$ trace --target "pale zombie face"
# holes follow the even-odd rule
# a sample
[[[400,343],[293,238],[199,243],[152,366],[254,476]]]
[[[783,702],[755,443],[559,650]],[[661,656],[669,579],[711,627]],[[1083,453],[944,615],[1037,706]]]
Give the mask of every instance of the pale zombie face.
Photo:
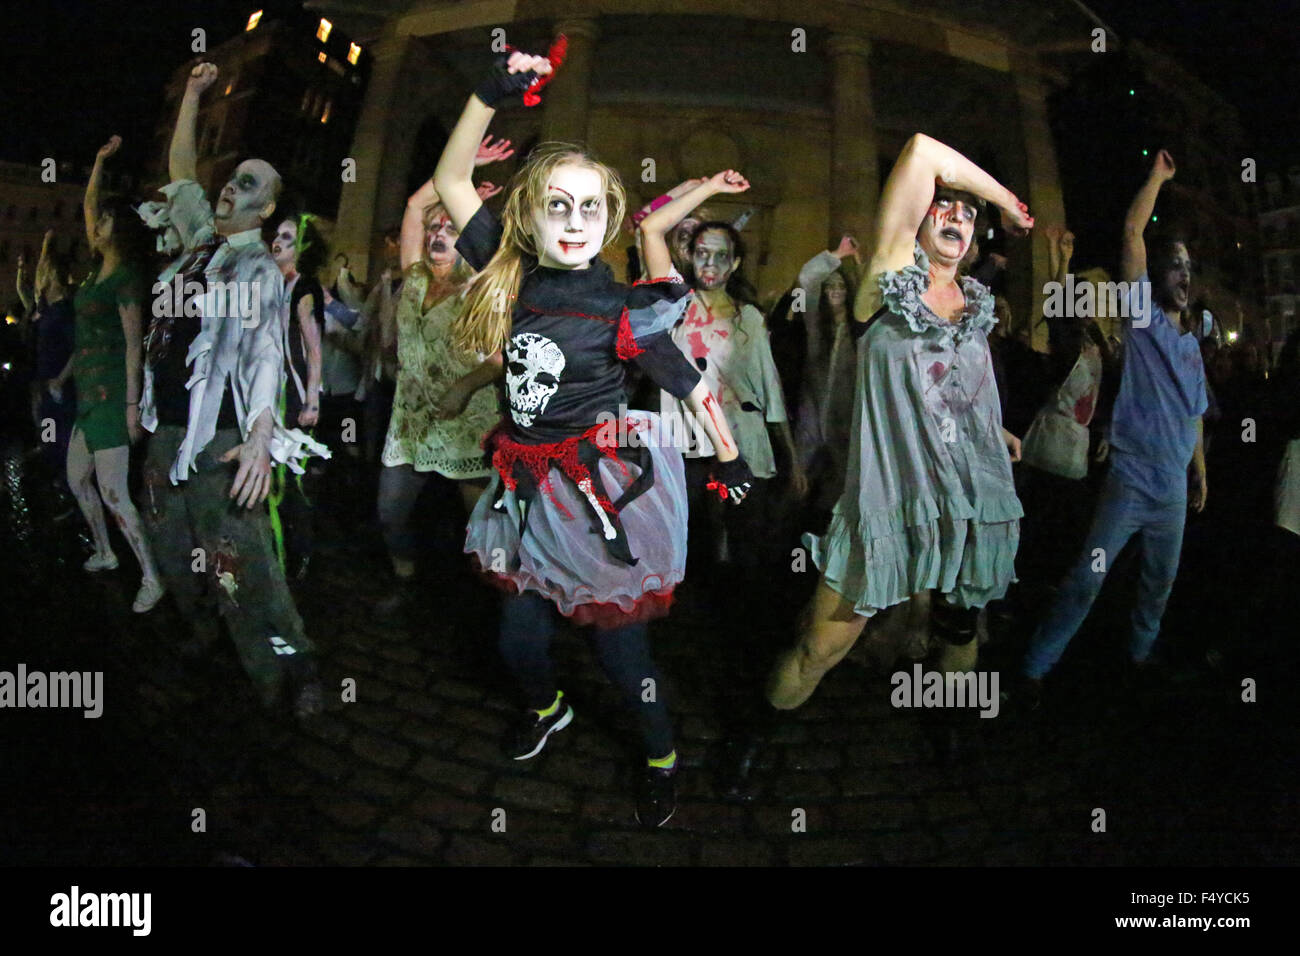
[[[239,164],[230,180],[220,192],[214,211],[214,223],[218,234],[229,235],[259,227],[269,213],[268,206],[273,206],[274,185],[278,180],[278,174],[269,164],[262,160],[252,159]]]
[[[297,224],[291,220],[286,220],[280,224],[272,241],[271,250],[272,256],[278,267],[283,271],[287,271],[296,265],[297,251],[296,252]]]
[[[847,286],[843,277],[837,273],[833,273],[825,282],[823,287],[827,302],[835,309],[845,305],[847,297]]]
[[[573,269],[587,267],[603,246],[608,222],[608,212],[602,177],[595,169],[571,164],[557,166],[548,180],[542,207],[533,213],[533,224],[541,265],[552,268]]]
[[[1181,311],[1187,309],[1189,298],[1192,263],[1186,246],[1181,242],[1175,244],[1163,266],[1159,279],[1160,303],[1164,308]]]
[[[440,208],[426,221],[425,238],[425,255],[427,263],[433,266],[446,266],[454,264],[458,255],[455,249],[455,245],[460,233],[445,210]]]
[[[931,260],[946,266],[955,266],[963,259],[973,240],[978,207],[959,199],[935,198],[917,236],[923,250]]]
[[[740,264],[740,259],[734,257],[734,251],[730,237],[725,231],[710,229],[701,234],[695,242],[692,260],[697,288],[708,291],[724,288],[727,282]]]

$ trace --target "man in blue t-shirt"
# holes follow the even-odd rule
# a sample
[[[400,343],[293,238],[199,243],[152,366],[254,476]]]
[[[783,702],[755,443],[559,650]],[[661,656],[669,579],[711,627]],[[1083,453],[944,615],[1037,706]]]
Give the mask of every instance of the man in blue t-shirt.
[[[1207,493],[1201,417],[1207,406],[1204,370],[1188,307],[1191,263],[1185,243],[1172,238],[1153,244],[1150,271],[1143,234],[1162,184],[1173,177],[1176,169],[1169,152],[1162,150],[1127,213],[1122,249],[1122,277],[1130,288],[1122,377],[1109,432],[1110,467],[1082,555],[1063,582],[1056,601],[1034,636],[1023,665],[1031,705],[1038,695],[1039,682],[1058,660],[1089,612],[1112,561],[1135,533],[1143,537],[1137,604],[1132,613],[1131,658],[1140,666],[1148,660],[1178,569],[1187,505],[1198,511],[1204,508]],[[1191,497],[1188,493],[1188,468],[1191,472]]]

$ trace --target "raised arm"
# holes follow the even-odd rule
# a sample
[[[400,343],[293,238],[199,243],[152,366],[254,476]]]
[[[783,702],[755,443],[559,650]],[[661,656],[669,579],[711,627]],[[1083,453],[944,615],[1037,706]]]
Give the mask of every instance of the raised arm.
[[[16,281],[16,290],[23,307],[25,317],[32,311],[35,305],[36,287],[28,284],[26,273],[24,257],[20,254],[18,258]]]
[[[425,239],[424,217],[427,209],[439,201],[439,194],[432,180],[428,180],[414,193],[408,199],[401,224],[399,237],[400,265],[403,273],[422,259]]]
[[[95,228],[99,213],[100,185],[101,185],[104,161],[117,152],[121,144],[121,137],[114,135],[98,152],[88,181],[83,201],[83,212],[88,244],[93,248]]]
[[[480,163],[481,148],[487,144],[484,138],[499,103],[511,95],[523,92],[534,80],[551,72],[551,63],[544,57],[531,55],[516,51],[510,55],[504,67],[497,67],[469,98],[440,158],[432,181],[437,192],[458,230],[462,230],[483,204],[472,182],[472,170]]]
[[[181,102],[169,150],[169,177],[171,182],[197,179],[197,152],[195,138],[199,102],[203,92],[215,82],[219,71],[215,64],[204,62],[194,67],[188,80]]]
[[[882,272],[898,270],[913,263],[913,246],[917,232],[932,204],[937,182],[976,195],[1002,211],[1003,227],[1014,234],[1022,234],[1034,224],[1026,207],[1013,193],[959,152],[923,134],[917,133],[909,139],[885,183],[875,221],[866,281],[861,282],[855,306],[855,319],[866,321],[879,305],[879,291],[873,279]]]
[[[1164,183],[1174,177],[1176,169],[1172,156],[1167,150],[1161,149],[1157,155],[1147,179],[1136,194],[1126,214],[1122,242],[1121,265],[1122,279],[1128,283],[1138,279],[1147,271],[1147,266],[1144,231],[1153,214],[1158,195]]]
[[[645,274],[652,280],[666,278],[673,266],[665,237],[666,233],[711,196],[720,193],[740,193],[750,188],[749,182],[739,173],[731,169],[722,171],[690,188],[643,218],[638,227],[642,239]]]

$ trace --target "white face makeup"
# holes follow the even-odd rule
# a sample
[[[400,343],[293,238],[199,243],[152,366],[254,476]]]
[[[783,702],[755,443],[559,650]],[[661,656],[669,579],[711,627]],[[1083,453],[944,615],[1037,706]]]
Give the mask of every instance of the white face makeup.
[[[274,169],[265,161],[253,159],[240,163],[230,180],[221,191],[214,209],[214,223],[219,234],[228,235],[259,227],[263,220],[262,211],[272,200],[272,184],[277,176]]]
[[[604,243],[608,217],[608,210],[601,176],[596,170],[566,163],[557,167],[552,173],[545,190],[542,207],[533,213],[534,234],[540,251],[539,260],[541,265],[552,268],[573,269],[586,268],[599,253]]]
[[[277,265],[283,272],[294,266],[296,257],[297,224],[289,219],[279,225],[271,246],[272,256]]]
[[[725,287],[726,283],[739,265],[740,260],[733,258],[734,252],[729,235],[722,230],[710,229],[701,234],[696,241],[693,252],[692,261],[696,282],[696,287],[701,290],[710,291]]]
[[[442,266],[455,264],[458,254],[454,248],[459,236],[459,231],[445,211],[439,210],[436,216],[426,223],[425,238],[425,260],[431,265]]]
[[[918,236],[918,241],[929,258],[941,264],[951,266],[961,262],[973,240],[978,208],[961,200],[938,198],[932,204]]]
[[[1161,289],[1162,297],[1161,306],[1167,309],[1184,310],[1188,307],[1192,265],[1189,253],[1185,245],[1177,242],[1171,258],[1167,263],[1163,272]]]

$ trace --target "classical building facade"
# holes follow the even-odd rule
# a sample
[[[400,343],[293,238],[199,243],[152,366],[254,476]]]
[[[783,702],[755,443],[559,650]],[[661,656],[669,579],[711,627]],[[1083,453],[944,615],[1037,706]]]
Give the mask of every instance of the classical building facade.
[[[617,0],[372,0],[363,8],[345,0],[308,0],[307,9],[338,21],[368,44],[374,67],[350,153],[357,163],[357,181],[343,188],[334,244],[350,253],[358,274],[378,255],[380,235],[399,223],[406,195],[431,173],[447,132],[500,43],[542,52],[557,32],[569,37],[569,57],[538,108],[508,107],[498,115],[491,133],[512,139],[524,151],[540,138],[583,141],[621,173],[634,203],[647,201],[683,179],[734,166],[754,184],[748,193],[709,204],[726,217],[751,208],[747,271],[764,297],[773,297],[794,282],[801,263],[848,232],[865,239],[884,176],[907,138],[919,130],[951,144],[993,173],[1026,201],[1040,224],[1065,222],[1056,144],[1049,119],[1049,99],[1091,55],[1099,26],[1079,7],[1018,0],[935,0],[909,5],[887,0]],[[1018,325],[1037,313],[1048,274],[1046,239],[1010,240],[1007,296]],[[482,171],[485,178],[501,184],[517,167],[517,159]],[[615,249],[610,264],[621,271],[623,254]],[[1045,345],[1045,328],[1035,329],[1035,345]]]

